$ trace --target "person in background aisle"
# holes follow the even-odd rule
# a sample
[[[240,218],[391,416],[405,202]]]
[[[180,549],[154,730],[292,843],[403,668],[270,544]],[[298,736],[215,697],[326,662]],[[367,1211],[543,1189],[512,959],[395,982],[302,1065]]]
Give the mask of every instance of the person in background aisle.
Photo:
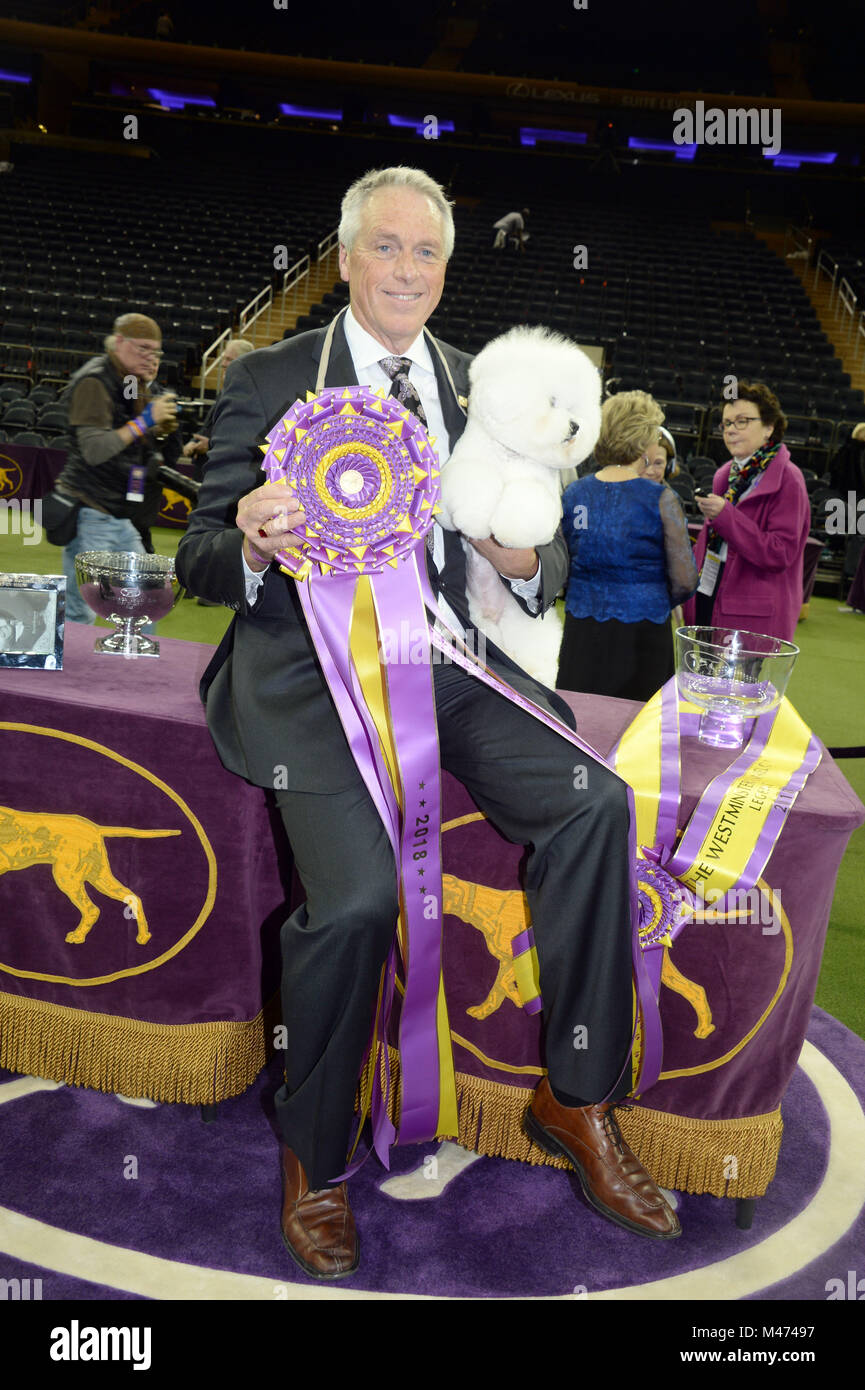
[[[557,683],[559,688],[645,701],[674,674],[671,610],[696,589],[697,574],[681,502],[671,489],[645,477],[650,459],[667,458],[659,433],[664,413],[651,396],[639,390],[610,396],[603,404],[601,433],[594,454],[600,470],[573,483],[563,493],[563,529],[571,557],[565,604],[566,612]]]
[[[504,249],[509,239],[514,249],[524,253],[529,234],[526,230],[526,220],[530,214],[529,208],[523,208],[521,212],[513,211],[505,215],[493,224],[496,234],[494,242],[494,249]]]
[[[648,462],[643,475],[651,481],[662,483],[666,481],[668,476],[674,476],[678,469],[675,442],[672,435],[661,425],[658,432],[658,440],[647,449],[646,454]]]
[[[183,457],[194,460],[194,476],[199,483],[203,478],[217,404],[222,394],[220,389],[202,423],[201,431],[193,434],[183,447]],[[224,389],[228,368],[239,358],[254,350],[255,344],[247,339],[233,338],[228,341],[220,360],[222,368],[222,389]],[[198,606],[217,607],[222,605],[200,596],[196,600]]]
[[[183,446],[182,454],[185,459],[198,459],[207,454],[211,437],[216,406],[222,391],[219,391],[202,423],[200,432],[196,432]],[[254,350],[254,343],[247,339],[239,338],[231,338],[227,344],[220,360],[223,371],[222,383],[224,388],[225,376],[232,363],[242,356]],[[200,481],[203,475],[203,464],[195,468],[195,476]]]
[[[701,569],[698,592],[683,610],[685,623],[742,629],[792,641],[803,602],[803,557],[810,527],[810,504],[804,478],[782,442],[787,422],[777,397],[766,384],[738,381],[737,398],[724,404],[720,429],[732,458],[715,473],[711,495],[696,499],[706,522],[696,544],[696,560]]]

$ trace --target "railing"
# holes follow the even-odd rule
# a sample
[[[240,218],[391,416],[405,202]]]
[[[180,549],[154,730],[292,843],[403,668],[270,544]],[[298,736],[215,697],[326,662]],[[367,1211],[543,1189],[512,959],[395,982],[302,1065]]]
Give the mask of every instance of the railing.
[[[865,310],[861,310],[859,314],[856,329],[856,337],[854,347],[854,364],[858,363],[861,354],[865,363]]]
[[[233,330],[229,328],[221,333],[203,353],[200,366],[199,401],[204,402],[208,377],[212,371],[217,373],[217,379],[213,390],[218,391],[222,373],[222,354],[228,341],[233,336]]]
[[[858,300],[847,278],[842,278],[838,288],[838,295],[835,308],[835,317],[839,318],[845,313],[849,315],[848,327],[845,341],[849,341],[855,330],[855,311]]]
[[[299,287],[302,282],[310,274],[310,256],[306,255],[290,268],[284,274],[281,292],[283,297],[282,312],[286,311],[288,294],[291,294],[292,302],[288,312],[296,315],[300,298],[299,293]]]
[[[222,366],[222,354],[229,339],[234,336],[243,336],[266,313],[265,333],[270,338],[274,301],[273,286],[268,284],[240,311],[236,331],[228,328],[208,347],[202,357],[199,382],[199,401],[205,401],[205,391],[212,388],[216,394],[221,390],[224,372]],[[338,244],[338,229],[334,229],[324,240],[318,243],[315,266],[311,265],[309,254],[305,255],[284,272],[281,288],[277,291],[282,297],[281,311],[297,314],[302,286],[305,281],[317,298],[329,282],[333,271],[328,262]],[[208,381],[213,373],[217,374],[212,382]]]
[[[790,224],[785,230],[784,253],[784,260],[804,260],[806,267],[810,266],[812,253],[814,246],[814,238],[810,229]],[[792,244],[793,249],[789,249]]]
[[[316,263],[311,282],[318,293],[322,292],[323,286],[329,285],[332,269],[328,264],[331,256],[338,246],[338,229],[335,228],[325,239],[318,243],[317,250]]]
[[[831,288],[830,292],[829,307],[833,307],[836,292],[839,269],[838,263],[825,251],[821,250],[818,255],[815,267],[815,272],[813,288],[817,287],[821,272],[826,275],[830,282]]]
[[[269,335],[271,324],[271,314],[273,299],[273,291],[272,286],[268,285],[255,296],[240,312],[238,323],[238,336],[243,337],[251,326],[266,312],[267,316],[266,330]]]

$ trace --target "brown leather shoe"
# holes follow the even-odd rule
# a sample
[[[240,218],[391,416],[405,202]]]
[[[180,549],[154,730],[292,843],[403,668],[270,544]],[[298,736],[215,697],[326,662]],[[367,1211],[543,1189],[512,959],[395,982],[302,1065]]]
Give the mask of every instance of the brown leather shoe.
[[[564,1107],[556,1099],[545,1076],[541,1081],[526,1112],[524,1127],[530,1138],[549,1154],[567,1158],[574,1166],[589,1204],[602,1215],[628,1230],[654,1239],[670,1239],[682,1234],[679,1221],[658,1187],[623,1139],[611,1104],[607,1102],[581,1108]]]
[[[359,1246],[354,1219],[349,1203],[345,1183],[318,1190],[310,1190],[304,1169],[294,1152],[286,1145],[281,1145],[281,1163],[283,1179],[283,1200],[281,1224],[283,1240],[293,1259],[310,1276],[321,1279],[336,1279],[352,1274],[359,1266]]]

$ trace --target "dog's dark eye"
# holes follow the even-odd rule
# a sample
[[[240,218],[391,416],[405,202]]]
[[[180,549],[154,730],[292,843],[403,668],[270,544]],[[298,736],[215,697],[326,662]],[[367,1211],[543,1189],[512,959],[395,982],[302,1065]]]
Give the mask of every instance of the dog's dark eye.
[[[555,398],[550,398],[550,405],[554,408],[556,407],[557,403]]]

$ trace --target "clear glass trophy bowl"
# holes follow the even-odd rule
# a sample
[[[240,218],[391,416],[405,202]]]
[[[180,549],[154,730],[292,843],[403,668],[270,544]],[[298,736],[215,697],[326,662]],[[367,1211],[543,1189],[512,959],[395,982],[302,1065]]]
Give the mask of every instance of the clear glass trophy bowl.
[[[786,640],[738,629],[693,626],[679,628],[675,635],[676,677],[679,692],[683,699],[699,707],[702,712],[699,734],[700,741],[717,747],[736,748],[742,745],[751,720],[776,708],[781,702],[799,651],[798,647]]]
[[[171,611],[181,592],[172,557],[125,552],[87,551],[78,554],[75,561],[77,578],[82,598],[97,615],[113,622],[116,630],[96,640],[94,650],[98,653],[134,657],[159,655],[159,642],[141,633],[140,629],[163,618]]]

